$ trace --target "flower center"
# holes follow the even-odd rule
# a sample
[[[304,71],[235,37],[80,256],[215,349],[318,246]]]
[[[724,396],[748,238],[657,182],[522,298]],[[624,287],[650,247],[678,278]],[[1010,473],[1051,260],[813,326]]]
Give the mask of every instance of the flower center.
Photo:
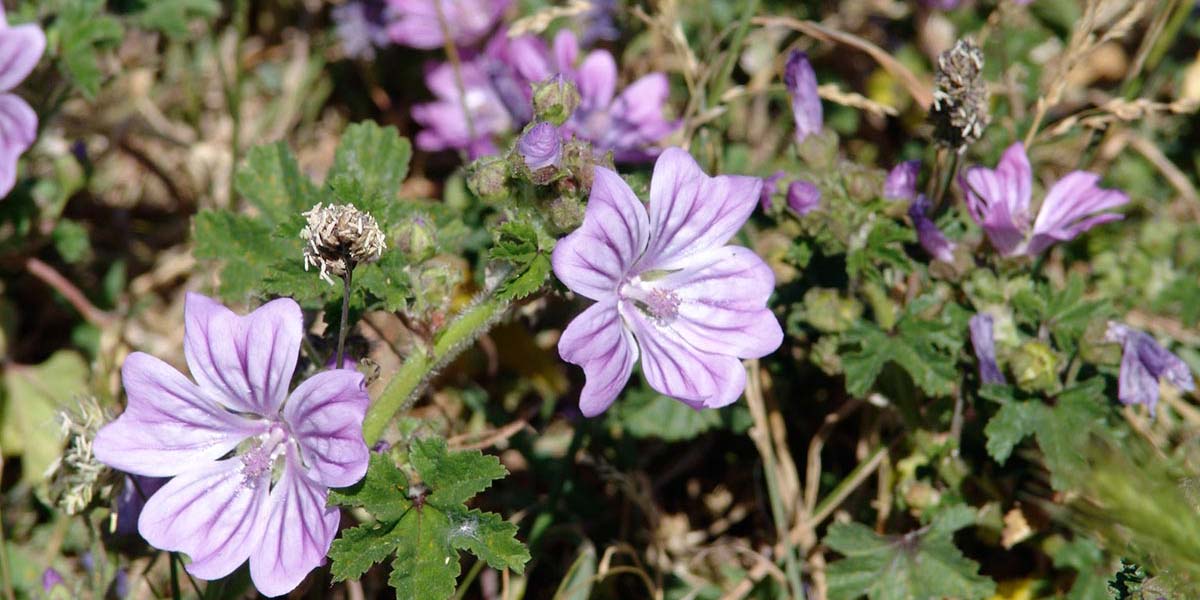
[[[632,301],[636,307],[660,325],[666,325],[673,321],[678,315],[681,300],[677,294],[670,290],[648,284],[638,276],[621,286],[619,292],[620,298]]]
[[[273,424],[268,431],[260,436],[258,442],[240,457],[242,464],[243,486],[251,488],[256,486],[264,474],[272,473],[277,458],[283,453],[288,436],[286,431],[280,424]]]

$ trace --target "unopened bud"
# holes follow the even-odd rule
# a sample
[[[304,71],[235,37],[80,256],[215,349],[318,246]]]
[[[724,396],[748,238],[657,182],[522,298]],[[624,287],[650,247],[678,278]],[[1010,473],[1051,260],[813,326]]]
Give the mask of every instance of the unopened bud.
[[[836,132],[826,128],[808,135],[797,145],[797,151],[801,159],[814,170],[823,170],[833,167],[837,154],[839,139]]]
[[[584,206],[578,199],[561,196],[551,202],[548,211],[551,224],[558,230],[564,234],[577,228],[582,224],[584,213]]]
[[[1058,371],[1058,360],[1052,349],[1040,341],[1027,341],[1010,357],[1009,364],[1019,388],[1028,392],[1056,392],[1059,386]]]
[[[509,184],[508,166],[505,160],[499,156],[487,156],[474,161],[468,169],[467,182],[469,189],[478,197],[486,201],[495,201],[505,198],[509,193]]]
[[[333,280],[329,275],[342,276],[358,264],[373,262],[379,259],[386,247],[386,242],[383,234],[374,218],[351,205],[327,205],[318,204],[303,214],[307,219],[307,223],[300,233],[301,238],[305,240],[304,263],[306,271],[310,265],[319,268],[321,278],[333,285]]]
[[[575,85],[561,74],[557,74],[534,86],[533,103],[535,117],[557,125],[562,125],[571,115],[580,103],[580,95]]]
[[[815,210],[820,207],[821,195],[821,191],[817,186],[810,182],[802,180],[797,180],[790,183],[787,192],[787,206],[801,216],[805,215]]]
[[[853,298],[843,298],[837,290],[825,288],[810,288],[804,296],[805,319],[815,328],[826,333],[847,331],[861,316],[863,312],[863,305],[857,300]]]
[[[436,231],[427,216],[415,215],[406,220],[398,229],[393,237],[396,248],[401,252],[409,263],[418,263],[430,258],[434,254]]]

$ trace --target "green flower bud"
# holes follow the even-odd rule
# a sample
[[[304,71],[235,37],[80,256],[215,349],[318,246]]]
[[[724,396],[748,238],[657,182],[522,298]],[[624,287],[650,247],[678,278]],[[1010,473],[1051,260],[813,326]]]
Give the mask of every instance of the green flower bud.
[[[475,161],[468,167],[467,184],[471,191],[480,198],[486,201],[496,201],[506,197],[510,194],[508,166],[507,161],[501,156],[488,156]]]
[[[435,251],[435,242],[436,230],[429,218],[423,215],[414,215],[401,224],[393,236],[395,248],[401,252],[409,263],[418,263],[432,257]]]
[[[580,102],[580,95],[574,84],[568,80],[561,74],[557,74],[534,86],[533,101],[534,112],[538,119],[550,122],[557,126],[562,124],[569,118]]]
[[[805,319],[815,328],[823,332],[845,332],[862,316],[863,306],[859,301],[853,298],[842,298],[837,290],[824,288],[811,288],[804,295]]]
[[[834,165],[837,155],[839,138],[836,133],[826,127],[819,132],[808,135],[798,146],[797,150],[800,157],[809,167],[816,171],[828,169]]]
[[[567,233],[579,227],[582,223],[584,215],[584,206],[578,199],[561,196],[551,201],[548,210],[550,222],[560,233]]]
[[[1020,346],[1016,352],[1010,357],[1009,364],[1012,371],[1016,378],[1018,387],[1028,392],[1055,392],[1059,389],[1058,366],[1058,358],[1050,347],[1039,341],[1028,341]]]

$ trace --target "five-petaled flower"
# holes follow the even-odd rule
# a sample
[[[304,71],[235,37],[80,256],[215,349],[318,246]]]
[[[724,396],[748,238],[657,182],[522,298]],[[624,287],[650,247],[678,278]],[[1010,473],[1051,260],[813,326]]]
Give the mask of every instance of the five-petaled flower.
[[[135,475],[173,478],[147,500],[138,521],[139,532],[152,546],[189,555],[188,571],[203,580],[225,577],[249,558],[251,578],[259,591],[269,596],[283,595],[297,586],[312,569],[322,564],[338,528],[339,510],[325,506],[328,488],[349,486],[364,476],[369,455],[360,428],[368,402],[362,375],[352,370],[326,370],[309,378],[288,394],[303,334],[301,308],[291,298],[271,301],[246,316],[239,316],[210,298],[189,293],[185,305],[185,358],[196,384],[164,362],[143,352],[128,356],[121,371],[129,405],[122,415],[97,433],[94,449],[99,461]]]
[[[1098,188],[1099,175],[1074,170],[1051,186],[1030,229],[1030,206],[1033,179],[1031,167],[1022,142],[1016,142],[1005,151],[996,169],[974,167],[967,170],[960,180],[971,216],[985,231],[992,245],[1004,256],[1037,255],[1055,243],[1072,239],[1096,225],[1123,218],[1121,214],[1101,212],[1128,203],[1128,197],[1120,191]]]
[[[597,301],[569,324],[558,343],[561,358],[584,368],[586,380],[580,399],[581,412],[590,417],[607,410],[624,386],[640,356],[643,375],[652,388],[696,408],[722,407],[736,401],[744,390],[746,373],[739,358],[759,358],[776,350],[782,342],[782,328],[765,304],[775,285],[772,270],[750,250],[725,244],[745,223],[759,198],[762,179],[740,176],[708,177],[687,152],[673,147],[663,152],[655,166],[650,187],[649,213],[618,173],[598,166],[582,226],[559,242],[552,255],[554,274],[576,293]]]
[[[0,57],[4,58],[0,66],[0,198],[6,196],[15,185],[17,160],[32,144],[36,137],[38,122],[37,114],[22,98],[9,92],[27,77],[39,61],[45,49],[46,39],[42,30],[35,24],[25,24],[12,27],[8,26],[3,6],[0,6]]]
[[[1154,416],[1159,396],[1159,380],[1165,380],[1181,390],[1191,391],[1196,388],[1189,366],[1177,356],[1164,348],[1151,335],[1116,322],[1109,322],[1106,334],[1108,341],[1122,344],[1123,351],[1118,380],[1118,399],[1124,404],[1143,404],[1148,407],[1150,414]]]

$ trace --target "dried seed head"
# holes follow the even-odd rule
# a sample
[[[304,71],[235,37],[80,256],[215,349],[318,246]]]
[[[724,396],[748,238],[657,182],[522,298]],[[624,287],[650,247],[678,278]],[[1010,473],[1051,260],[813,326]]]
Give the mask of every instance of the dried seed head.
[[[302,214],[307,217],[307,224],[299,234],[306,242],[304,253],[304,264],[306,271],[310,265],[319,267],[321,278],[333,285],[332,275],[342,276],[356,265],[378,260],[386,246],[385,238],[374,218],[350,205],[333,205],[323,206],[319,204]]]
[[[98,400],[92,396],[79,397],[73,408],[60,411],[58,416],[64,442],[64,452],[47,471],[46,475],[50,481],[50,497],[67,514],[76,515],[89,506],[94,498],[106,498],[110,496],[117,478],[114,472],[96,459],[93,450],[93,442],[98,429],[111,420],[111,416],[99,405]]]
[[[940,55],[934,80],[933,104],[929,118],[935,127],[934,138],[939,144],[961,151],[968,145],[978,140],[989,122],[987,81],[982,78],[984,59],[982,51],[969,39],[959,39],[953,47]]]

